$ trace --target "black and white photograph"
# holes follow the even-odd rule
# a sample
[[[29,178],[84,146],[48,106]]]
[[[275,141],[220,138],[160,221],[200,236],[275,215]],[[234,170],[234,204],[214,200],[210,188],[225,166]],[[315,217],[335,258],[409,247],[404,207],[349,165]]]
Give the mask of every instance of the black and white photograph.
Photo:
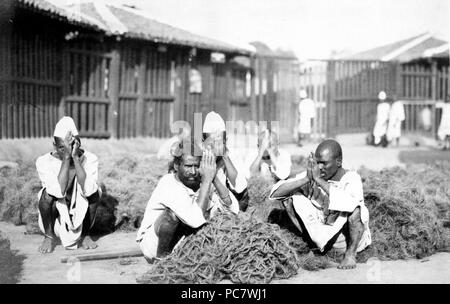
[[[450,284],[450,0],[23,0],[0,0],[0,284],[162,284],[179,285],[168,294],[176,302],[246,303],[274,300],[271,286],[310,284]]]

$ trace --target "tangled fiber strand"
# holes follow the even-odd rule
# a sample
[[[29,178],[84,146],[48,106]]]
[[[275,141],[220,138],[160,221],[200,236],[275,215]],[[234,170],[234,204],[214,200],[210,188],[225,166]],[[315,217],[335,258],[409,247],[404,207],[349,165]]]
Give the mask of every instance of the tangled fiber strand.
[[[258,221],[246,214],[236,215],[222,213],[213,218],[210,222],[196,233],[185,238],[174,250],[170,255],[154,264],[149,271],[136,280],[141,283],[216,283],[224,279],[229,279],[235,283],[267,283],[274,279],[286,279],[296,274],[299,267],[300,261],[295,250],[283,236],[279,226]]]
[[[264,202],[268,199],[270,192],[275,182],[270,178],[262,176],[257,176],[249,179],[247,185],[248,192],[249,196],[249,207],[256,206]]]
[[[359,255],[358,259],[366,259],[371,256],[386,259],[422,258],[438,251],[448,250],[448,229],[444,228],[442,219],[436,206],[436,200],[443,200],[436,197],[430,200],[428,185],[424,183],[424,179],[433,179],[433,173],[422,174],[418,171],[412,174],[402,168],[393,168],[379,173],[371,172],[366,172],[364,178],[365,202],[370,212],[370,226],[372,237],[372,244],[370,248]]]

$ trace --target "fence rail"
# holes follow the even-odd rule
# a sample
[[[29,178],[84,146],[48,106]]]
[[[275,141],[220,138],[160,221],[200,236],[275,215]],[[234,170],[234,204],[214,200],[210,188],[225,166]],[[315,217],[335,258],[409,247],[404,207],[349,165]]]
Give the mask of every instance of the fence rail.
[[[309,62],[301,71],[301,87],[307,91],[309,97],[316,101],[316,105],[325,104],[326,111],[321,107],[316,106],[316,116],[318,120],[313,125],[313,135],[319,137],[325,133],[329,135],[340,133],[369,131],[373,126],[376,114],[377,98],[378,91],[385,90],[390,98],[403,101],[407,118],[403,124],[403,131],[410,133],[418,133],[434,137],[440,120],[440,109],[436,108],[436,103],[445,99],[449,92],[449,65],[438,66],[436,62],[405,64],[393,62],[338,60]]]

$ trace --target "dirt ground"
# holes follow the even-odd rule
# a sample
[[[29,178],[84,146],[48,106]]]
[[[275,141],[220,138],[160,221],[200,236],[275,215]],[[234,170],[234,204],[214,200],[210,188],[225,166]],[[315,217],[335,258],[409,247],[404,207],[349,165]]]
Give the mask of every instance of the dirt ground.
[[[72,260],[68,263],[61,263],[61,257],[86,252],[83,248],[72,251],[66,250],[59,245],[52,254],[42,255],[36,251],[42,240],[42,236],[36,235],[25,235],[25,230],[23,226],[18,226],[0,221],[0,230],[7,235],[11,242],[11,249],[16,250],[27,257],[24,262],[22,276],[19,283],[26,284],[32,283],[65,284],[101,284],[105,283],[114,284],[131,284],[136,283],[136,277],[148,270],[148,265],[144,258],[140,257],[96,261],[78,262]],[[356,269],[344,271],[333,268],[313,272],[300,269],[297,275],[287,280],[277,280],[272,283],[279,284],[352,283],[357,284],[388,283],[450,283],[450,253],[440,253],[421,260],[381,261],[377,259],[370,259],[367,263],[359,264]],[[137,249],[134,239],[135,233],[114,233],[98,240],[99,247],[94,251],[99,252],[111,250],[115,248],[130,249]],[[230,283],[228,280],[221,283]]]
[[[97,261],[61,263],[60,257],[87,252],[84,250],[69,251],[58,246],[54,253],[46,255],[39,254],[37,249],[42,240],[42,236],[25,234],[25,227],[3,222],[0,222],[0,231],[11,241],[11,249],[26,256],[20,283],[134,283],[137,276],[148,269],[148,265],[143,257]],[[294,278],[273,282],[277,283],[390,283],[450,283],[450,253],[439,253],[422,260],[380,261],[376,259],[370,259],[366,264],[358,264],[358,269],[344,271],[333,268],[312,272],[301,270]],[[364,134],[356,134],[337,137],[343,146],[344,156],[344,166],[350,169],[357,169],[361,166],[376,170],[394,166],[404,166],[408,163],[426,162],[437,159],[450,161],[450,152],[441,151],[434,141],[412,138],[404,138],[399,147],[378,148],[365,145]],[[134,232],[130,233],[118,232],[98,239],[99,248],[94,251],[100,252],[119,248],[124,249],[137,249]],[[315,149],[317,143],[307,143],[302,148],[292,144],[282,146],[293,154],[301,154],[305,155]],[[419,146],[414,145],[418,142]]]

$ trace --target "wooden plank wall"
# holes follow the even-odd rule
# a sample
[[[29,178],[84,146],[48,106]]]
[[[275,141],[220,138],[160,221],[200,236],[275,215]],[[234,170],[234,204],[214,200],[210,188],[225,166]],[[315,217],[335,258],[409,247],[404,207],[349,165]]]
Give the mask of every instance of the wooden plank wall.
[[[158,50],[157,46],[152,44],[138,45],[130,48],[131,43],[122,46],[121,50],[119,95],[118,116],[118,138],[126,138],[140,136],[167,137],[171,136],[170,127],[174,119],[175,81],[174,77],[177,54],[174,50],[167,48]]]
[[[251,114],[250,99],[250,95],[246,88],[251,82],[251,73],[249,69],[236,67],[232,69],[231,92],[231,96],[229,114],[229,120],[236,121],[241,121],[245,123],[252,120]],[[246,77],[250,75],[250,78]]]
[[[285,142],[293,140],[294,129],[297,125],[296,112],[298,107],[297,104],[299,91],[301,83],[300,80],[300,73],[299,66],[297,61],[289,58],[280,58],[276,60],[277,64],[274,74],[273,88],[274,86],[276,100],[275,119],[279,124],[280,139]]]
[[[440,121],[440,109],[436,107],[436,101],[445,101],[445,97],[448,93],[448,88],[449,66],[442,66],[438,69],[436,62],[432,62],[427,64],[419,63],[402,65],[400,75],[402,81],[401,86],[400,98],[404,101],[406,119],[403,125],[403,130],[408,133],[413,133],[430,136],[436,136],[436,132]]]
[[[334,68],[328,71],[334,83],[333,87],[328,89],[333,91],[329,103],[333,103],[332,109],[333,113],[328,120],[328,127],[329,133],[341,133],[364,132],[369,131],[373,126],[376,114],[377,98],[378,92],[382,90],[387,92],[388,96],[393,96],[396,92],[395,80],[396,78],[395,66],[389,63],[377,61],[333,61]]]
[[[60,57],[62,46],[60,42],[45,26],[43,31],[37,32],[30,28],[14,24],[11,35],[2,37],[2,66],[7,67],[2,76],[0,116],[2,120],[0,127],[0,138],[23,138],[51,136],[54,127],[59,117],[58,107],[62,94],[62,75]]]
[[[169,49],[165,52],[147,52],[145,72],[144,93],[145,94],[144,101],[145,105],[144,110],[145,115],[144,120],[144,136],[169,137],[171,134],[170,128],[171,124],[174,120],[175,80],[174,76],[175,70],[176,50]]]
[[[295,103],[300,84],[299,75],[299,71],[297,61],[289,58],[262,56],[257,54],[252,61],[252,86],[250,100],[250,106],[252,101],[254,102],[251,116],[258,124],[265,122],[269,128],[273,120],[276,124],[273,129],[278,128],[281,141],[291,141],[294,127],[296,123],[295,112],[296,107]]]
[[[323,61],[311,61],[307,66],[303,66],[300,71],[300,90],[306,90],[308,97],[314,101],[316,105],[316,116],[313,122],[312,135],[313,138],[322,138],[326,136],[327,126],[326,106],[327,94],[327,62]],[[297,93],[295,100],[295,118],[297,125],[298,119],[298,103],[299,97]]]
[[[63,58],[64,62],[63,67],[63,87],[64,97],[61,111],[73,118],[79,130],[80,135],[84,137],[94,137],[105,138],[110,137],[110,131],[108,127],[110,104],[110,100],[107,86],[111,85],[110,76],[110,66],[112,56],[107,46],[97,41],[87,40],[83,40],[66,43]]]

